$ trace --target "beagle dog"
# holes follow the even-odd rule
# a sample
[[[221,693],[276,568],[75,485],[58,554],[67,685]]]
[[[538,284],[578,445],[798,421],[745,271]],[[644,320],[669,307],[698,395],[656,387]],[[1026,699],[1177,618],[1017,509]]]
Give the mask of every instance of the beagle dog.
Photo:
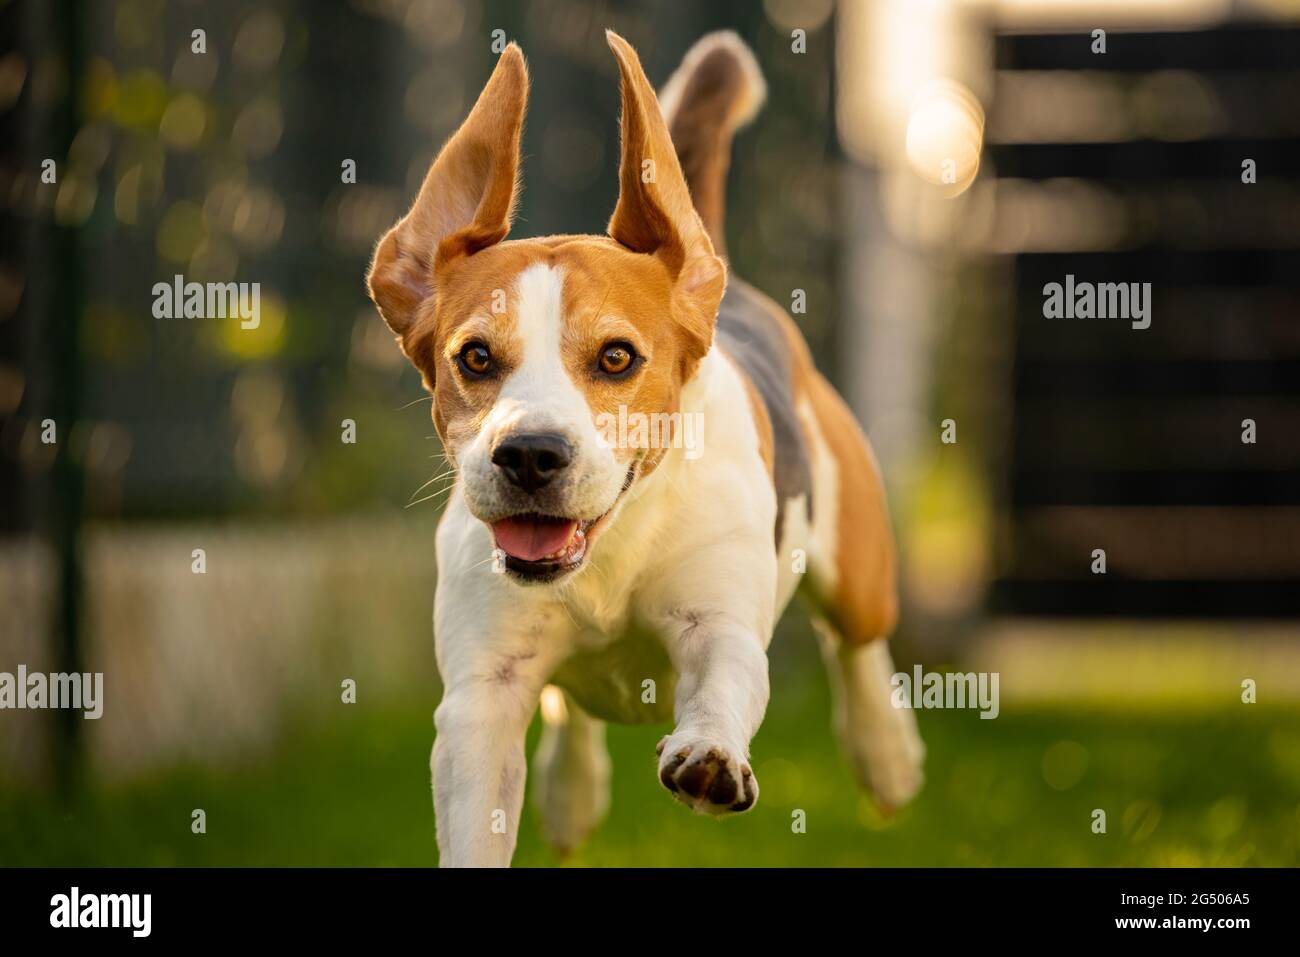
[[[751,809],[760,795],[748,750],[770,697],[766,651],[778,616],[797,590],[809,598],[834,689],[836,727],[860,780],[885,808],[904,804],[920,786],[923,749],[911,712],[890,706],[892,665],[884,639],[896,618],[894,555],[882,485],[872,451],[847,406],[818,372],[793,320],[768,297],[728,273],[723,242],[725,182],[733,132],[756,114],[766,92],[754,55],[733,32],[708,35],[693,48],[658,98],[628,42],[606,33],[622,79],[620,193],[606,234],[506,240],[518,191],[521,139],[529,82],[524,56],[514,43],[505,49],[469,116],[437,155],[410,210],[379,242],[367,277],[370,294],[432,396],[432,417],[456,479],[437,533],[436,657],[444,687],[431,761],[440,863],[447,867],[510,864],[524,796],[526,730],[540,703],[545,728],[533,770],[544,836],[561,851],[577,846],[607,810],[609,777],[603,722],[673,722],[658,746],[657,779],[673,797],[699,813],[722,816]]]

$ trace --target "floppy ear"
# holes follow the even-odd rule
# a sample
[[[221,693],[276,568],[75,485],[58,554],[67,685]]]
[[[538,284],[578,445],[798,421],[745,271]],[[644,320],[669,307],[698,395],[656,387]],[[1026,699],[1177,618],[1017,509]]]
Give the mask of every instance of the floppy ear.
[[[470,254],[501,241],[508,234],[515,199],[521,134],[528,93],[528,75],[520,48],[511,42],[502,53],[491,77],[464,123],[445,144],[429,170],[411,210],[380,240],[367,279],[368,290],[390,328],[403,338],[412,328],[420,305],[436,293],[436,266],[459,256]]]
[[[693,203],[655,93],[633,48],[615,32],[606,31],[607,40],[620,66],[622,97],[620,195],[608,228],[610,236],[632,251],[657,255],[668,265],[675,278],[674,289],[675,310],[687,336],[689,358],[698,359],[706,353],[712,341],[717,312],[726,284],[725,266],[717,256]]]

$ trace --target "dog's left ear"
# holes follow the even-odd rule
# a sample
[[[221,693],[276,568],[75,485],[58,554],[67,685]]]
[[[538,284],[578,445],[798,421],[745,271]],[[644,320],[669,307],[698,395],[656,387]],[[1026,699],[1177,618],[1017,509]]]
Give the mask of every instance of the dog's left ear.
[[[677,316],[687,337],[689,361],[701,359],[712,343],[717,310],[726,286],[726,267],[719,258],[696,211],[654,91],[633,48],[614,31],[606,31],[607,40],[620,66],[622,97],[620,195],[608,228],[609,235],[631,251],[659,256],[675,275],[674,296]]]

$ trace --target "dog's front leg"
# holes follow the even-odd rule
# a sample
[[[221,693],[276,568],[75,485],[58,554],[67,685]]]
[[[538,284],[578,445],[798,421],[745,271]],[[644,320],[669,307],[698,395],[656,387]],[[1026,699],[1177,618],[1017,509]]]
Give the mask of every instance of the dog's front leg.
[[[472,867],[508,866],[515,848],[526,776],[525,734],[546,682],[556,666],[563,640],[545,622],[534,619],[525,627],[498,624],[480,631],[475,641],[451,654],[439,654],[446,688],[435,715],[436,736],[431,759],[438,842],[441,866]]]
[[[661,626],[673,664],[679,676],[674,709],[676,728],[659,743],[659,779],[674,796],[698,812],[716,815],[745,811],[753,806],[758,796],[758,783],[749,764],[748,744],[760,725],[769,697],[766,639],[754,626],[724,611],[684,607],[673,609]]]
[[[521,685],[493,693],[490,683],[470,682],[449,686],[435,713],[436,736],[431,759],[437,832],[441,867],[508,867],[515,847],[525,783],[525,733],[540,691]]]
[[[569,618],[537,591],[523,589],[484,569],[463,569],[450,561],[442,563],[435,612],[435,643],[445,692],[434,716],[436,735],[431,760],[438,845],[441,866],[509,866],[515,846],[525,784],[525,734],[545,683],[569,651]]]

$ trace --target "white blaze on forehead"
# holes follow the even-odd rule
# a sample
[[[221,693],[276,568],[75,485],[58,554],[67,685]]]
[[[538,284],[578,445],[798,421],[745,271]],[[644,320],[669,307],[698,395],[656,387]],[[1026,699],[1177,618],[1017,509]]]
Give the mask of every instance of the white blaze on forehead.
[[[521,362],[503,383],[495,411],[509,418],[511,426],[529,431],[559,431],[575,442],[584,439],[595,428],[586,398],[571,378],[564,361],[563,269],[538,263],[525,269],[516,279],[514,289],[515,328],[519,339]]]

